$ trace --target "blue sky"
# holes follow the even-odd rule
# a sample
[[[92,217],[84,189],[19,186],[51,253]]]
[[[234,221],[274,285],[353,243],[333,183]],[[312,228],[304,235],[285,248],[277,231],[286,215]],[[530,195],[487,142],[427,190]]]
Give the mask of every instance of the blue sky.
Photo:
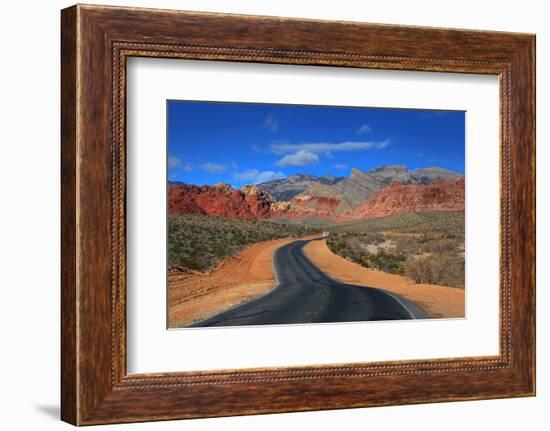
[[[285,177],[295,173],[306,173],[320,176],[327,174],[347,177],[352,167],[367,171],[373,168],[393,164],[406,165],[409,169],[436,166],[464,173],[465,113],[461,111],[442,111],[265,104],[174,101],[168,101],[168,175],[170,180],[200,185],[226,182],[236,187]]]

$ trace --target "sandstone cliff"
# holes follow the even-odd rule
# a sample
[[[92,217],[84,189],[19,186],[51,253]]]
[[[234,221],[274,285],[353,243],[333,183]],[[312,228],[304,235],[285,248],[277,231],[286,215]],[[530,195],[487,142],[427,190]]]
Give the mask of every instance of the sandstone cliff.
[[[372,195],[366,202],[354,210],[347,211],[337,218],[338,222],[366,218],[389,216],[404,212],[437,211],[464,211],[465,193],[465,185],[464,176],[462,178],[436,181],[430,184],[402,184],[394,182]]]

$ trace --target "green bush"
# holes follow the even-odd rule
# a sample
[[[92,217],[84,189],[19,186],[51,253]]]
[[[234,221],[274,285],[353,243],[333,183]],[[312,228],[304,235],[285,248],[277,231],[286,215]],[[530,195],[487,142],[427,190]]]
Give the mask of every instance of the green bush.
[[[406,258],[404,255],[397,252],[389,251],[385,249],[378,249],[377,253],[370,253],[366,254],[365,261],[368,267],[372,268],[389,273],[398,274],[402,272],[402,265]]]
[[[272,222],[268,220],[249,220],[197,215],[170,215],[168,219],[168,264],[203,271],[210,269],[222,260],[238,252],[248,245],[258,242],[292,236],[299,237],[314,233],[317,231],[308,227]]]
[[[408,258],[404,265],[404,274],[418,283],[434,284],[460,288],[464,288],[464,282],[465,268],[464,257],[458,254],[449,254],[418,257],[412,257]]]
[[[332,233],[326,243],[332,252],[365,267],[379,270],[390,273],[408,276],[418,283],[434,284],[462,288],[464,287],[464,270],[465,266],[463,253],[464,243],[462,239],[450,237],[439,233],[431,235],[427,233],[417,238],[413,237],[406,237],[392,238],[392,247],[379,247],[375,254],[368,251],[368,245],[381,245],[386,239],[382,234],[343,232]]]

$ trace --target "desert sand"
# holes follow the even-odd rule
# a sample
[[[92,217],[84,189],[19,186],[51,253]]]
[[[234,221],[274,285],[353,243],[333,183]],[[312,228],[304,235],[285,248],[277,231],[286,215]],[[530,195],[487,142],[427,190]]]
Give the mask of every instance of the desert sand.
[[[217,267],[206,273],[191,270],[183,274],[170,274],[168,284],[169,307],[168,314],[168,326],[172,328],[187,326],[196,321],[205,319],[231,307],[248,301],[265,294],[275,287],[275,278],[272,267],[272,257],[275,250],[281,246],[296,240],[296,238],[286,238],[254,244],[246,248],[239,253],[225,260]]]
[[[332,253],[324,240],[309,242],[304,248],[306,256],[322,271],[333,279],[350,284],[380,288],[415,302],[433,317],[444,318],[460,318],[465,316],[465,289],[426,284],[417,284],[411,279],[401,276],[365,268]]]

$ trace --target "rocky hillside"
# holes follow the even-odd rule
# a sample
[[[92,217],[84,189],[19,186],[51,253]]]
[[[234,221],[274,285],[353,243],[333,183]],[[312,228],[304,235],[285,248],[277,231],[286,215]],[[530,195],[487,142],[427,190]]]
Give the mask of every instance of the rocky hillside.
[[[216,216],[245,219],[264,219],[280,217],[285,217],[294,219],[309,217],[332,217],[340,201],[330,198],[302,195],[296,196],[289,201],[276,201],[270,193],[250,184],[240,189],[235,189],[227,184],[221,183],[213,186],[204,185],[200,186],[181,184],[169,185],[169,201],[168,208],[169,214],[191,214]]]
[[[272,217],[272,205],[275,201],[269,193],[254,186],[246,186],[241,189],[233,189],[230,185],[221,183],[214,186],[177,185],[169,187],[168,206],[168,214],[197,214],[219,216],[247,219],[263,219]]]
[[[403,184],[429,184],[437,180],[457,178],[462,174],[440,168],[428,168],[409,171],[405,166],[393,165],[383,167],[376,168],[366,172],[356,168],[352,169],[349,177],[344,180],[331,185],[314,185],[305,191],[304,193],[308,195],[314,195],[329,196],[339,200],[341,203],[336,212],[337,214],[356,208],[362,204],[375,193],[385,187],[392,182],[397,182]]]
[[[325,218],[344,221],[368,217],[378,217],[406,212],[450,210],[456,211],[464,209],[464,180],[462,175],[455,172],[439,168],[429,168],[410,171],[406,167],[393,165],[375,169],[367,172],[353,168],[348,178],[330,176],[316,177],[312,175],[297,174],[283,179],[257,185],[250,185],[237,189],[223,183],[212,186],[205,185],[201,186],[173,183],[169,183],[169,214],[197,214],[247,219],[264,219],[282,217],[293,219],[312,218]]]
[[[406,212],[435,211],[464,211],[465,193],[465,185],[464,176],[456,179],[439,180],[429,184],[419,183],[402,184],[398,182],[393,182],[374,194],[363,204],[354,210],[350,210],[337,217],[337,221],[345,221],[388,216]]]
[[[345,179],[342,177],[337,177],[330,175],[319,177],[307,174],[295,174],[283,179],[279,179],[259,184],[258,187],[270,193],[276,200],[283,201],[289,201],[298,194],[302,193],[310,187],[317,184],[326,185],[334,185]]]
[[[367,172],[370,177],[374,178],[382,184],[387,185],[391,182],[395,182],[396,181],[403,184],[429,184],[437,180],[458,178],[463,175],[459,173],[438,167],[421,168],[409,171],[406,166],[396,165],[391,165],[373,169]]]
[[[356,168],[352,169],[348,178],[329,176],[318,177],[311,175],[295,174],[286,178],[259,184],[258,187],[271,193],[276,200],[283,201],[289,201],[298,196],[321,197],[328,198],[338,201],[338,205],[334,208],[334,214],[339,215],[360,206],[372,195],[392,182],[398,182],[402,184],[428,184],[440,180],[457,178],[463,176],[456,172],[436,167],[418,169],[409,171],[406,166],[396,165],[390,165],[366,171]]]
[[[339,205],[340,201],[331,197],[315,196],[301,194],[301,195],[296,196],[290,201],[286,210],[279,215],[291,218],[300,218],[310,217],[331,218],[335,213],[336,209]]]

